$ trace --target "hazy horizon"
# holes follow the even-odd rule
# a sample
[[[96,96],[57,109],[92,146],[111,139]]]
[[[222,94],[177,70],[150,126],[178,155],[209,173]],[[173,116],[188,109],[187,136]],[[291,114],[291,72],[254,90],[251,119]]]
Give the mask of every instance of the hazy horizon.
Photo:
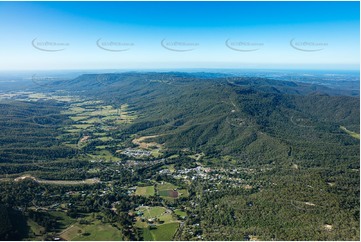
[[[0,41],[0,71],[64,70],[125,69],[129,70],[142,69],[240,69],[359,70],[359,18],[359,2],[0,2],[0,19],[2,26],[0,32],[3,37]]]

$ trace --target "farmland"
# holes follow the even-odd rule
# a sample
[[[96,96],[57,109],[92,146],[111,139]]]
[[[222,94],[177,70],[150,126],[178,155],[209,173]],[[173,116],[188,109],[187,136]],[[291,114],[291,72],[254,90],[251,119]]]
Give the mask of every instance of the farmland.
[[[179,223],[170,223],[166,224],[160,225],[155,228],[147,228],[143,230],[143,234],[144,240],[166,241],[168,241],[172,240],[174,235],[176,231],[179,226]]]
[[[137,195],[149,197],[147,196],[154,196],[155,194],[154,186],[147,186],[143,187],[137,187],[135,194]]]
[[[141,218],[139,216],[135,225],[140,229],[141,227],[144,240],[171,240],[176,231],[179,226],[179,222],[171,211],[163,207],[144,207],[138,207],[137,211],[141,212],[142,216],[146,220],[151,222],[141,222]]]
[[[188,191],[185,189],[180,189],[176,186],[170,183],[162,182],[164,183],[157,184],[157,187],[158,195],[162,197],[171,201],[179,197],[187,197],[188,195]]]
[[[60,237],[67,240],[83,241],[83,240],[87,241],[92,240],[99,241],[111,241],[122,240],[122,234],[120,230],[115,227],[109,224],[105,224],[100,221],[96,220],[92,220],[88,218],[88,224],[82,224],[76,223],[72,225],[65,230],[60,234]]]

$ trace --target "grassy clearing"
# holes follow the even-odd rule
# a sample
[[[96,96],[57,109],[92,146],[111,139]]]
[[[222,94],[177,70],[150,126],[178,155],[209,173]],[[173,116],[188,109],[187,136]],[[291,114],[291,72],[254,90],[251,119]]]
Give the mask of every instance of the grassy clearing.
[[[203,157],[204,155],[204,153],[198,153],[196,154],[187,156],[189,157],[196,160],[197,161]]]
[[[66,129],[65,132],[72,133],[80,133],[81,131],[81,129],[69,128],[71,129]]]
[[[189,195],[188,191],[185,189],[182,189],[178,190],[178,193],[179,197],[188,197]]]
[[[107,135],[107,133],[103,132],[94,132],[93,135],[98,137],[102,137]]]
[[[160,135],[153,135],[151,136],[143,136],[132,140],[132,144],[133,143],[137,145],[141,148],[143,149],[147,149],[153,147],[160,149],[162,148],[162,145],[155,142],[146,142],[145,140],[157,137]]]
[[[66,213],[59,211],[52,211],[48,213],[57,218],[57,222],[58,221],[60,225],[59,229],[64,229],[68,227],[76,222],[76,220],[66,215]]]
[[[74,128],[79,129],[86,129],[92,126],[91,124],[76,124],[71,126]]]
[[[143,223],[140,217],[138,217],[136,218],[135,227],[140,228],[146,228],[148,227],[148,223],[144,221]]]
[[[60,237],[66,240],[81,241],[111,241],[122,240],[123,238],[121,231],[117,228],[107,223],[102,223],[101,221],[93,219],[90,217],[86,217],[91,222],[88,224],[81,224],[77,223],[70,226],[61,233]]]
[[[114,139],[111,137],[102,137],[98,138],[98,139],[104,142],[110,141]]]
[[[137,187],[136,191],[135,192],[136,195],[144,196],[146,197],[153,196],[155,195],[155,191],[154,186],[146,186],[144,187]]]
[[[97,221],[93,223],[94,224],[83,226],[82,229],[82,233],[73,238],[72,240],[81,241],[111,241],[122,240],[123,238],[121,231],[109,224],[104,224],[99,221]]]
[[[101,121],[101,119],[97,118],[90,118],[85,120],[84,120],[81,122],[88,124],[94,124],[102,122]],[[92,116],[87,116],[90,117]]]
[[[72,240],[80,234],[82,230],[81,231],[81,227],[76,225],[73,225],[71,226],[65,230],[60,234],[60,237],[68,241],[70,241]]]
[[[164,190],[168,190],[177,189],[177,186],[174,185],[170,183],[164,182],[159,184],[158,183],[157,188],[159,191]]]
[[[67,111],[70,113],[77,114],[82,113],[87,109],[80,107],[72,107]]]
[[[157,218],[158,218],[164,214],[166,210],[164,207],[141,207],[140,206],[139,211],[143,212],[143,214],[146,219]]]
[[[45,228],[41,226],[34,221],[30,219],[29,220],[28,218],[27,223],[30,228],[30,232],[29,230],[30,234],[32,232],[35,236],[39,236],[44,234],[45,232]]]
[[[172,164],[169,164],[171,165],[164,165],[160,168],[164,169],[168,169],[170,172],[174,173],[172,172],[175,172],[175,167],[174,166],[176,165]]]
[[[178,194],[179,195],[177,191],[171,190],[163,190],[159,191],[159,196],[164,197],[174,198],[178,198]]]
[[[163,182],[163,185],[162,183],[157,185],[158,195],[162,197],[162,198],[170,201],[174,201],[179,196],[178,191],[175,190],[178,188],[178,187],[170,183]]]
[[[179,209],[176,209],[174,212],[175,214],[181,217],[186,217],[187,215],[187,213],[186,212]]]
[[[71,116],[70,119],[77,122],[78,121],[85,120],[89,118],[89,116]]]
[[[340,126],[341,131],[342,130],[348,134],[352,137],[360,140],[360,134],[357,133],[349,130],[345,127],[344,126]]]
[[[172,240],[175,233],[179,226],[179,223],[175,222],[177,223],[171,223],[160,225],[155,228],[149,228],[143,229],[143,236],[144,240],[166,241],[168,241]]]
[[[144,230],[143,228],[143,237],[144,241],[151,241],[155,240],[153,237],[153,236],[149,228],[145,228]]]
[[[167,241],[172,240],[173,237],[175,233],[179,226],[179,223],[168,223],[170,224],[165,224],[158,226],[157,225],[157,229],[152,231],[153,233],[153,237],[158,241]]]
[[[175,222],[177,221],[176,218],[174,218],[172,213],[164,213],[164,214],[158,217],[160,221],[163,221],[165,223]]]
[[[175,167],[174,166],[176,165],[172,164],[168,166],[169,171],[173,173],[174,171],[175,173]]]
[[[120,159],[114,156],[113,155],[110,151],[106,150],[98,150],[100,151],[95,151],[94,154],[89,154],[89,155],[93,160],[97,160],[112,161],[116,161]]]
[[[156,149],[151,151],[151,155],[156,158],[160,157],[162,154],[159,149]]]
[[[98,101],[90,103],[86,101],[87,102],[81,102],[70,105],[72,106],[68,110],[63,112],[63,114],[71,115],[70,119],[77,123],[72,126],[82,129],[87,129],[90,127],[94,127],[94,124],[105,122],[109,123],[113,125],[126,123],[130,123],[137,117],[129,115],[128,109],[128,105],[122,105],[120,109],[116,109],[109,105],[100,105],[102,101]]]
[[[93,169],[89,169],[87,172],[91,174],[96,174],[100,172],[101,170],[98,168],[91,168]]]
[[[130,114],[134,112],[129,112],[129,108],[128,104],[124,104],[120,106],[119,113],[119,120],[118,118],[117,123],[131,123],[137,117],[136,115],[132,115]]]

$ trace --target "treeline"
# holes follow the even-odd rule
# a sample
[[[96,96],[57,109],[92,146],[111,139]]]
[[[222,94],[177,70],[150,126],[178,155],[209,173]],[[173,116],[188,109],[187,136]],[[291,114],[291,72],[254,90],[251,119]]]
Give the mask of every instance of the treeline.
[[[59,127],[70,120],[66,116],[59,113],[66,107],[62,103],[51,101],[33,102],[8,101],[1,104],[0,130],[1,134],[0,143],[0,163],[29,163],[33,161],[47,161],[59,158],[70,158],[76,155],[77,151],[69,147],[61,145],[56,137],[60,134]]]
[[[22,213],[16,210],[15,210],[8,206],[6,206],[1,203],[0,204],[0,240],[4,241],[7,240],[20,240],[24,238],[27,234],[28,230],[26,222],[26,220],[22,214]]]

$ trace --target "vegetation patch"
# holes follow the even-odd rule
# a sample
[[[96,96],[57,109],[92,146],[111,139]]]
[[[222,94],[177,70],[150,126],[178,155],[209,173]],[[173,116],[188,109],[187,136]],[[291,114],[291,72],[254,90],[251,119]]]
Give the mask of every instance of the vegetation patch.
[[[146,197],[153,196],[155,195],[155,191],[154,186],[146,186],[144,187],[137,187],[136,191],[135,192],[136,195],[144,196]]]
[[[166,211],[167,210],[163,207],[158,207],[160,206],[154,207],[142,206],[144,207],[139,207],[139,211],[143,213],[143,216],[147,219],[158,218],[163,215]]]
[[[174,210],[174,213],[180,217],[183,218],[187,216],[187,213],[184,211],[179,209],[175,209],[177,210]]]
[[[157,226],[154,228],[149,228],[143,229],[143,236],[144,240],[161,241],[170,241],[174,238],[173,237],[179,226],[179,223],[177,222],[173,223],[170,223]]]
[[[113,224],[105,223],[90,216],[84,217],[84,221],[88,221],[86,223],[82,223],[78,222],[70,226],[63,231],[60,235],[60,237],[66,240],[81,241],[110,241],[123,240],[123,235],[121,231],[117,226],[111,226]]]
[[[178,191],[170,190],[161,190],[160,192],[159,190],[159,195],[163,197],[165,197],[178,198]]]

